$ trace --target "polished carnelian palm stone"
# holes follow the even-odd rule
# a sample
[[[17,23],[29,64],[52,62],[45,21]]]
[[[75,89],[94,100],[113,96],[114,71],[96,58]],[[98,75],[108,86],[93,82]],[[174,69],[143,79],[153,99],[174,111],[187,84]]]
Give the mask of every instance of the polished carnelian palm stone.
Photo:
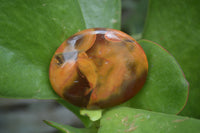
[[[130,99],[141,89],[145,82],[148,70],[148,64],[146,56],[141,46],[130,36],[120,31],[112,29],[102,28],[94,28],[81,31],[73,35],[66,40],[61,45],[56,51],[51,61],[50,66],[49,75],[52,86],[56,93],[61,97],[71,103],[77,106],[82,107],[89,109],[94,109],[105,108],[120,104]]]

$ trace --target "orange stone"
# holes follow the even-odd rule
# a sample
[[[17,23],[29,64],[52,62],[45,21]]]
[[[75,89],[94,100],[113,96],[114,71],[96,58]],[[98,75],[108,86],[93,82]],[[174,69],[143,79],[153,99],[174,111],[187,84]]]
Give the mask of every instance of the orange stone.
[[[122,103],[128,100],[134,96],[141,89],[145,82],[147,76],[148,68],[148,64],[146,56],[141,46],[137,43],[135,39],[123,32],[117,30],[104,28],[94,28],[81,31],[73,35],[63,42],[54,54],[50,64],[49,75],[50,81],[53,88],[58,95],[69,102],[77,106],[89,109],[95,109],[111,107]]]

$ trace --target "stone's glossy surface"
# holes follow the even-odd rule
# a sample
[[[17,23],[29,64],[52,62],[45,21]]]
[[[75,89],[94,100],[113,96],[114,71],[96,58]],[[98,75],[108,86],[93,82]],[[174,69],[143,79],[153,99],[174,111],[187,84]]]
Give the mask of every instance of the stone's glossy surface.
[[[66,100],[75,105],[89,109],[107,108],[112,106],[117,105],[126,101],[133,97],[142,87],[145,82],[148,70],[148,64],[146,56],[143,50],[139,44],[130,36],[120,31],[112,29],[98,28],[94,28],[81,31],[73,35],[66,40],[62,44],[56,51],[51,61],[50,66],[49,75],[52,86],[56,93]]]

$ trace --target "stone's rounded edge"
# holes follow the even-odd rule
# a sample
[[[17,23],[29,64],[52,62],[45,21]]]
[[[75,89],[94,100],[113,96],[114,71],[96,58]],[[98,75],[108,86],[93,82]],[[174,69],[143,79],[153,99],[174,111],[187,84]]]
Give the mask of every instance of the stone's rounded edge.
[[[69,102],[77,106],[89,109],[95,109],[111,107],[122,103],[128,100],[138,93],[142,87],[145,82],[148,70],[148,64],[146,56],[142,47],[138,44],[136,40],[127,34],[121,31],[113,29],[107,28],[91,28],[76,33],[63,42],[59,48],[56,51],[51,61],[49,71],[49,76],[51,84],[55,92],[60,96]],[[57,54],[61,54],[60,58],[56,59],[55,58]],[[134,54],[135,50],[138,50],[135,52],[140,54],[138,55]],[[73,55],[75,54],[71,51],[76,51],[77,55]],[[55,63],[55,59],[56,60],[62,63]],[[85,55],[87,56],[78,56],[81,54]],[[97,75],[96,79],[93,78],[95,75]],[[144,61],[143,65],[140,60]],[[137,68],[138,65],[141,68]],[[60,66],[57,64],[62,64]]]

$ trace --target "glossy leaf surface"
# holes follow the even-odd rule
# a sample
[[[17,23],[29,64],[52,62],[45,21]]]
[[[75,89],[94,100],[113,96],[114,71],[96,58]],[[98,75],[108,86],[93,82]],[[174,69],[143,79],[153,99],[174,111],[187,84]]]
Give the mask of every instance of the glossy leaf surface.
[[[200,75],[200,70],[199,72],[200,64],[199,62],[200,58],[200,48],[199,44],[200,40],[199,33],[200,35],[200,15],[199,17],[200,7],[199,9],[200,1],[198,0],[174,0],[169,2],[168,0],[151,0],[149,7],[148,16],[146,22],[143,38],[151,40],[156,42],[160,44],[165,48],[173,55],[180,65],[183,70],[185,74],[186,78],[190,84],[190,91],[188,103],[185,108],[181,114],[190,116],[200,118],[200,107],[198,103],[200,100],[200,81],[199,83]]]
[[[95,13],[91,14],[88,14],[88,7],[96,7],[98,2],[97,0],[90,2],[91,1],[65,0],[53,1],[49,0],[43,1],[37,0],[33,1],[19,0],[10,1],[2,0],[0,7],[1,12],[0,15],[0,55],[1,64],[0,75],[0,97],[15,98],[26,98],[49,99],[58,99],[58,97],[53,91],[49,82],[48,74],[50,61],[57,47],[67,38],[78,31],[88,28],[92,26],[98,27],[119,28],[120,22],[120,0],[108,1],[101,1],[99,8],[95,8]],[[112,11],[107,15],[102,16],[106,10],[110,10],[110,3],[112,6]],[[88,18],[95,18],[95,16],[101,16],[101,18],[88,20]],[[98,23],[100,19],[105,21],[107,23]],[[106,9],[102,10],[103,5],[107,5]],[[114,23],[110,20],[116,20]],[[110,21],[109,25],[106,24]]]
[[[127,103],[124,104],[127,105],[127,104],[132,107],[137,108],[155,111],[168,113],[175,114],[179,112],[184,106],[187,100],[188,90],[188,84],[182,72],[180,67],[177,63],[176,61],[167,51],[157,44],[148,40],[140,40],[139,43],[143,48],[147,56],[149,67],[148,77],[144,86],[137,95],[127,102]]]
[[[105,1],[99,0],[79,0],[79,2],[84,20],[87,28],[102,27],[109,28],[120,29],[120,24],[121,24],[120,20],[121,12],[121,4],[119,0],[114,0],[110,1],[104,0]]]
[[[118,108],[107,111],[103,116],[100,122],[100,127],[98,131],[98,133],[140,133],[147,133],[145,132],[152,133],[164,133],[168,132],[173,133],[187,133],[191,132],[195,133],[199,132],[200,128],[199,126],[200,124],[200,120],[184,117],[174,115],[170,115],[161,113],[158,113],[147,111],[136,109],[135,109],[124,107],[120,108]]]

